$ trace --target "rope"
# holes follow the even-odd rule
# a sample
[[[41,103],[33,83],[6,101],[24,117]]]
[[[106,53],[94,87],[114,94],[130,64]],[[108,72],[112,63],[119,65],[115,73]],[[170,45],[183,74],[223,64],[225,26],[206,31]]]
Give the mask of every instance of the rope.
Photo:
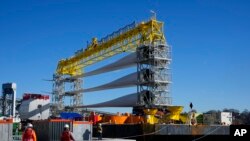
[[[205,135],[191,141],[196,141],[201,139],[211,134],[223,126],[220,126],[211,131],[206,134],[205,132]]]

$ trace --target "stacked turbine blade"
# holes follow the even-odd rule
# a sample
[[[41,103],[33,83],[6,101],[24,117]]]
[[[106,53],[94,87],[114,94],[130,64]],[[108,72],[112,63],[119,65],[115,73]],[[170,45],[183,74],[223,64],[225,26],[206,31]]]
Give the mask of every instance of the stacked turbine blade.
[[[137,98],[137,93],[132,93],[134,94],[129,94],[115,99],[100,103],[88,105],[80,106],[76,108],[93,108],[108,107],[131,107],[136,106]]]

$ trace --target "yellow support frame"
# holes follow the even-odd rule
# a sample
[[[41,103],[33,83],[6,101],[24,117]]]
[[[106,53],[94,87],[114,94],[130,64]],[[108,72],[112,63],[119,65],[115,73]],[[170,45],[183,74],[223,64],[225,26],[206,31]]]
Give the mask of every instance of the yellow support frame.
[[[83,51],[69,58],[65,59],[59,61],[57,68],[56,73],[60,75],[69,75],[73,76],[82,74],[83,72],[82,73],[83,68],[90,65],[120,53],[130,51],[135,51],[137,47],[143,44],[165,43],[165,39],[163,31],[163,24],[165,23],[155,20],[156,19],[151,19],[151,20],[145,23],[143,22],[139,24],[138,24],[133,28],[123,33],[122,33],[115,37],[105,42],[98,44],[97,38],[93,38],[92,44]]]

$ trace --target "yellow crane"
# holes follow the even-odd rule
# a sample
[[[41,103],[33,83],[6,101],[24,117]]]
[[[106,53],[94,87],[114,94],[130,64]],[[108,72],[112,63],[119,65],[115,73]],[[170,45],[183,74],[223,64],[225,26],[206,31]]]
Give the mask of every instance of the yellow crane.
[[[68,75],[72,76],[79,75],[83,73],[82,69],[87,66],[95,63],[117,54],[124,52],[131,51],[135,51],[137,47],[143,44],[165,43],[165,39],[163,29],[163,22],[158,21],[153,18],[151,20],[137,24],[134,22],[126,26],[99,40],[97,38],[93,38],[91,44],[86,47],[86,49],[79,50],[76,54],[71,57],[64,59],[60,60],[57,67],[56,74],[61,75]]]

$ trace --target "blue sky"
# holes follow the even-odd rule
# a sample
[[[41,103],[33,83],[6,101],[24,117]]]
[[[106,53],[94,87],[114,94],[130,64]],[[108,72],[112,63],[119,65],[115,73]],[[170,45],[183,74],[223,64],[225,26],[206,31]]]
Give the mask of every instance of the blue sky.
[[[142,0],[106,1],[54,0],[32,1],[0,1],[0,83],[11,82],[17,82],[17,93],[20,98],[24,92],[43,93],[52,89],[52,83],[44,81],[42,79],[51,79],[59,60],[71,56],[77,50],[85,47],[87,42],[93,37],[101,38],[126,25],[134,21],[139,22],[150,18],[150,10],[154,10],[157,14],[157,19],[161,21],[165,22],[165,34],[167,38],[168,44],[172,46],[172,79],[171,94],[174,105],[183,105],[187,111],[189,102],[193,102],[194,107],[197,111],[202,112],[212,109],[234,108],[239,110],[250,109],[250,73],[250,27],[250,2],[246,0],[177,0],[173,1],[163,0]],[[89,104],[103,101],[118,97],[122,95],[131,93],[135,90],[131,88],[89,93],[84,94],[84,103]],[[126,75],[128,69],[102,75],[84,79],[84,87],[89,87],[111,81],[110,74],[116,78]],[[115,57],[95,65],[91,69],[95,68],[115,60]],[[123,112],[132,110],[131,109],[103,109],[113,112],[121,111]]]

